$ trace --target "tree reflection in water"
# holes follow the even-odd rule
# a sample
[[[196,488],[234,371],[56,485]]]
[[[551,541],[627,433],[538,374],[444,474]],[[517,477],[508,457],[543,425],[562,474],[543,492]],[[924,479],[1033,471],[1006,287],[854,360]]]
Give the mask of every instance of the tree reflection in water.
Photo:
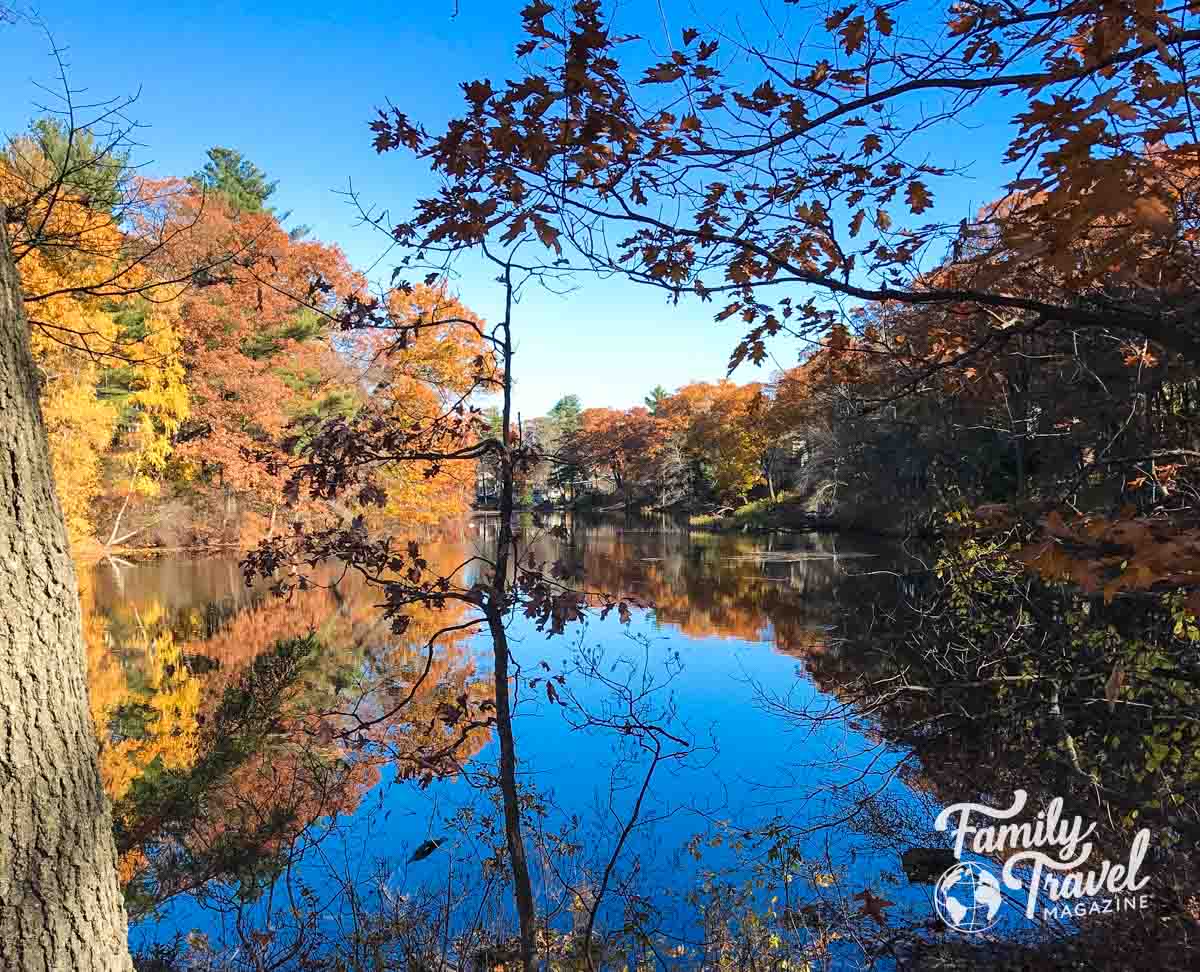
[[[553,745],[581,746],[586,732],[604,734],[611,761],[593,770],[606,803],[593,811],[536,763],[555,754],[533,745],[522,800],[537,878],[545,957],[553,968],[645,967],[940,968],[1123,968],[1130,942],[1163,968],[1194,968],[1189,942],[1195,927],[1195,669],[1169,609],[1148,599],[1119,598],[1111,606],[982,558],[968,545],[864,559],[844,552],[845,540],[706,536],[647,523],[597,523],[558,538],[530,518],[522,526],[535,554],[593,589],[632,592],[653,605],[652,623],[617,652],[591,647],[590,633],[539,663],[539,641],[523,642],[518,727],[535,737],[562,715]],[[417,968],[426,963],[512,965],[513,917],[504,905],[505,845],[487,747],[489,686],[464,632],[450,633],[427,657],[426,638],[453,621],[445,611],[418,618],[400,640],[379,625],[376,598],[348,582],[278,601],[243,588],[233,560],[98,567],[83,585],[94,713],[101,736],[105,783],[117,805],[123,881],[135,917],[184,892],[235,918],[221,942],[192,941],[188,960],[218,968]],[[931,913],[925,876],[910,865],[945,839],[931,830],[938,806],[966,800],[1007,806],[1015,789],[1027,789],[1034,810],[1061,795],[1070,814],[1097,821],[1095,859],[1124,860],[1137,827],[1153,830],[1148,909],[1064,923],[1003,925],[983,942],[948,934]],[[777,753],[769,771],[715,782],[744,787],[748,801],[708,809],[689,797],[663,816],[652,795],[679,785],[674,762],[718,766],[685,669],[704,667],[698,655],[674,661],[672,643],[710,654],[724,650],[716,643],[766,642],[801,665],[756,683],[751,742],[730,722],[715,727],[716,739]],[[393,773],[415,787],[458,776],[475,793],[419,827],[424,852],[439,869],[422,873],[419,853],[397,879],[395,849],[359,845],[360,861],[321,852],[334,818],[389,813],[395,801],[366,794]],[[495,527],[483,519],[468,533],[426,549],[459,564]],[[678,848],[651,849],[680,833],[675,815],[685,813],[693,837]],[[736,663],[713,671],[733,679]]]
[[[382,766],[425,781],[456,774],[461,763],[485,745],[490,734],[482,724],[463,734],[440,719],[441,707],[475,709],[485,696],[464,636],[446,636],[427,665],[424,640],[446,620],[417,614],[402,640],[379,628],[372,596],[350,577],[279,600],[245,588],[235,559],[165,560],[131,570],[113,562],[81,573],[93,714],[100,737],[103,784],[115,803],[121,875],[132,916],[137,919],[180,892],[210,893],[215,883],[234,886],[240,899],[253,898],[291,863],[304,857],[319,834],[310,826],[324,818],[353,812],[379,779]],[[439,554],[451,559],[462,551],[444,543]],[[407,703],[398,709],[393,700],[403,695]]]

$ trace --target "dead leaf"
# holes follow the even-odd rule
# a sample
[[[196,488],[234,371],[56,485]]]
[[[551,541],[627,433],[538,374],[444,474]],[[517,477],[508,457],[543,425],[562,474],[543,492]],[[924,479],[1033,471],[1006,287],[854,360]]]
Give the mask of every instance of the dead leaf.
[[[1115,710],[1115,704],[1121,693],[1125,680],[1125,674],[1122,663],[1118,661],[1114,666],[1105,686],[1105,696],[1110,711]]]
[[[868,889],[855,894],[854,899],[864,902],[858,912],[870,917],[881,926],[886,925],[885,909],[895,905],[891,901],[875,895]]]

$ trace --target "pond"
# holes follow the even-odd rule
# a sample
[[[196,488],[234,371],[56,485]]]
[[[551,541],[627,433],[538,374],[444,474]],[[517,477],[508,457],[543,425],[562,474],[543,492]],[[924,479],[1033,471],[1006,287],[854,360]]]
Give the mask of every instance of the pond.
[[[894,965],[896,946],[879,944],[893,929],[947,931],[934,902],[933,883],[952,858],[952,835],[933,829],[943,804],[981,792],[968,769],[958,793],[931,777],[911,744],[850,698],[860,660],[838,633],[848,620],[879,609],[905,587],[900,550],[826,535],[709,535],[659,520],[577,522],[561,533],[528,518],[521,524],[525,546],[589,589],[629,595],[631,614],[592,612],[551,638],[520,613],[511,618],[515,734],[529,854],[548,955],[592,918],[609,967],[706,964],[719,955],[774,953],[828,969]],[[245,583],[236,557],[166,557],[139,563],[110,559],[81,574],[94,717],[100,729],[102,774],[115,807],[118,847],[135,951],[165,955],[184,946],[214,955],[257,955],[246,967],[303,969],[302,956],[323,948],[378,949],[386,921],[392,948],[492,957],[514,927],[495,777],[497,746],[489,720],[492,656],[487,634],[455,629],[426,646],[431,634],[468,616],[451,607],[416,615],[401,635],[380,621],[380,593],[327,570],[320,585],[283,599]],[[427,543],[424,555],[449,569],[493,541],[497,521],[478,517]],[[1011,902],[991,932],[1021,933],[1023,893],[999,890]],[[963,756],[978,759],[988,746],[976,739]],[[993,806],[1008,807],[1012,791],[995,790]]]

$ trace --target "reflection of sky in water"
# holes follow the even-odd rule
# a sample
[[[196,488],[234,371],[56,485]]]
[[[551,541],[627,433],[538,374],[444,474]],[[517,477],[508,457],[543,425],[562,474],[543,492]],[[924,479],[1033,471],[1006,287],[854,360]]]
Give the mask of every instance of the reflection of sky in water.
[[[629,545],[609,548],[607,534],[597,548],[602,561],[623,560],[626,590],[652,570],[677,599],[656,616],[639,612],[630,626],[621,626],[614,615],[549,640],[522,617],[512,623],[513,651],[526,679],[546,674],[537,667],[547,661],[552,672],[571,670],[571,658],[580,648],[601,653],[603,671],[623,657],[646,661],[655,681],[667,681],[666,659],[678,652],[678,666],[656,698],[677,710],[671,733],[692,739],[698,750],[685,762],[659,766],[641,814],[652,823],[636,829],[625,854],[642,858],[641,890],[667,885],[678,891],[693,883],[700,868],[732,864],[728,849],[705,847],[701,863],[680,852],[690,837],[731,820],[741,829],[777,816],[800,827],[838,818],[858,794],[858,776],[870,769],[863,785],[872,790],[882,786],[900,755],[880,750],[878,739],[838,721],[800,730],[763,705],[760,690],[785,697],[793,707],[829,705],[803,673],[801,660],[771,649],[783,639],[780,621],[794,633],[800,621],[764,609],[746,631],[722,630],[719,619],[736,613],[744,627],[748,610],[719,604],[731,579],[751,582],[768,592],[751,594],[749,604],[766,597],[776,606],[791,597],[807,602],[801,608],[820,618],[821,578],[843,568],[832,560],[795,557],[806,541],[773,542],[764,562],[761,544],[715,540],[710,546],[645,533],[616,538]],[[398,890],[445,878],[452,858],[459,874],[471,864],[472,848],[451,842],[423,862],[403,863],[421,841],[446,832],[438,821],[481,795],[462,779],[436,783],[425,790],[395,781],[387,770],[381,782],[321,845],[321,855],[367,880],[380,857],[396,864],[391,885]],[[555,808],[547,829],[577,814],[589,850],[605,854],[617,837],[608,806],[615,742],[611,729],[574,730],[539,687],[521,687],[515,728],[521,773],[549,796]],[[841,892],[847,896],[870,885],[897,905],[894,911],[929,912],[929,886],[908,884],[894,850],[881,850],[845,824],[813,835],[805,848],[814,868],[826,852],[842,870]],[[134,944],[194,928],[218,933],[222,918],[179,896],[132,932]],[[169,586],[188,585],[188,565],[160,562],[147,568],[124,568],[126,593],[154,587],[153,574],[170,577]],[[216,593],[231,565],[192,568],[201,594],[237,599],[236,591]],[[632,766],[613,799],[613,808],[622,818],[633,802],[645,765]],[[567,682],[585,704],[599,705],[606,690],[574,675]],[[913,810],[920,798],[894,779],[882,791]],[[709,620],[706,633],[689,618],[687,600],[709,600],[718,605],[696,604]],[[324,862],[304,861],[300,870],[319,890]],[[474,760],[486,764],[495,757],[494,740]],[[936,844],[929,815],[927,844]],[[832,795],[826,792],[831,783],[846,788]],[[880,879],[884,872],[896,876],[894,884]],[[483,658],[487,643],[476,642]],[[179,600],[179,590],[163,593]]]

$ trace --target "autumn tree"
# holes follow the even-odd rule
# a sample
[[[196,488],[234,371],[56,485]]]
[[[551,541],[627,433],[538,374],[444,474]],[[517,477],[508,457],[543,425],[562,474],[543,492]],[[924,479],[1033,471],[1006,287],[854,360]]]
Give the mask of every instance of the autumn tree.
[[[416,416],[398,415],[388,407],[322,423],[290,463],[287,494],[331,501],[342,499],[369,505],[387,505],[390,470],[412,468],[431,479],[450,467],[496,454],[501,479],[499,540],[490,556],[472,557],[447,572],[439,571],[426,559],[416,539],[400,545],[386,532],[373,533],[362,515],[316,526],[299,523],[291,535],[266,540],[244,560],[247,578],[271,578],[277,595],[312,586],[312,567],[336,560],[384,594],[384,615],[397,635],[409,629],[414,611],[429,608],[442,613],[448,605],[466,605],[473,613],[460,623],[446,618],[426,639],[427,670],[440,639],[454,633],[485,629],[493,644],[493,698],[484,712],[470,712],[465,699],[456,712],[442,715],[467,731],[494,727],[499,743],[499,774],[509,866],[520,923],[523,965],[532,969],[536,915],[520,812],[510,679],[510,652],[505,618],[519,604],[554,631],[576,614],[587,598],[549,579],[536,564],[523,565],[516,553],[512,523],[517,467],[537,460],[513,438],[511,315],[516,287],[510,262],[501,265],[505,294],[505,317],[489,328],[471,314],[453,315],[444,311],[438,298],[415,313],[405,297],[414,287],[406,283],[382,298],[349,297],[339,319],[345,331],[378,335],[378,355],[402,355],[415,344],[460,328],[476,336],[489,352],[474,359],[467,388],[445,407]],[[497,388],[504,396],[497,440],[469,400],[472,391]],[[423,682],[422,676],[388,711],[402,710]],[[478,581],[470,568],[477,564],[484,575]]]
[[[694,382],[669,395],[663,391],[654,400],[654,410],[639,406],[624,410],[600,408],[583,410],[563,449],[562,457],[583,475],[609,479],[628,506],[639,499],[665,507],[674,500],[741,502],[761,483],[773,490],[780,443],[792,435],[783,409],[775,409],[761,384],[724,381],[714,384]]]
[[[549,4],[533,3],[522,12],[527,39],[516,50],[527,71],[498,89],[485,79],[465,84],[466,110],[441,133],[428,133],[399,112],[382,112],[375,124],[378,146],[408,145],[454,176],[440,194],[424,201],[414,227],[439,223],[468,239],[479,232],[483,212],[489,229],[533,230],[552,248],[570,245],[590,264],[682,294],[723,299],[722,318],[738,315],[750,326],[732,361],[761,360],[772,334],[821,335],[831,319],[826,297],[911,303],[947,319],[969,306],[989,313],[994,326],[972,353],[1002,345],[1021,334],[1050,329],[1132,333],[1195,361],[1200,354],[1195,302],[1195,178],[1197,136],[1188,81],[1200,56],[1200,37],[1182,8],[1160,3],[1143,13],[1093,3],[1005,8],[949,4],[935,27],[925,11],[903,5],[819,7],[781,52],[745,41],[751,71],[726,55],[722,31],[687,28],[667,58],[644,69],[606,22],[599,3],[586,1],[561,14]],[[976,215],[913,223],[932,209],[937,184],[960,175],[954,160],[929,160],[925,147],[962,122],[997,108],[999,93],[1015,97],[1012,136],[1000,159],[1012,174],[1008,195]],[[659,216],[665,203],[681,214],[669,223]],[[1031,256],[1041,263],[1036,276],[1027,272]]]
[[[138,290],[151,279],[139,267],[121,273],[128,234],[114,222],[113,211],[128,203],[129,177],[125,153],[114,146],[101,146],[92,130],[68,134],[53,117],[35,122],[27,134],[11,139],[0,158],[0,198],[19,207],[9,227],[25,243],[17,260],[24,296],[39,307],[32,321],[31,347],[43,378],[43,408],[47,421],[53,459],[71,535],[76,540],[92,533],[94,502],[103,485],[103,458],[115,439],[135,434],[149,450],[148,468],[162,458],[164,444],[186,411],[173,354],[177,340],[170,311],[147,304]],[[90,293],[89,283],[112,273],[123,277],[110,295]],[[133,328],[133,314],[141,314]]]
[[[619,494],[627,505],[633,502],[636,489],[646,481],[652,481],[652,460],[658,427],[646,409],[637,408],[626,411],[606,408],[583,409],[579,417],[579,426],[573,438],[572,453],[580,465],[611,480],[614,491]]]
[[[189,226],[191,231],[157,256],[156,266],[168,275],[175,265],[205,265],[213,253],[237,254],[214,271],[198,273],[174,303],[179,333],[179,358],[191,403],[187,424],[176,434],[173,458],[182,480],[214,485],[233,502],[253,490],[256,509],[268,517],[279,499],[278,482],[254,456],[283,438],[284,429],[317,416],[328,417],[354,407],[353,376],[333,349],[323,313],[339,294],[347,294],[358,285],[341,251],[320,243],[293,239],[274,215],[260,208],[240,209],[221,191],[208,198],[183,184],[176,184],[171,217],[173,224]],[[223,503],[221,524],[228,525],[229,507]]]
[[[180,297],[195,285],[228,276],[235,249],[245,242],[228,237],[200,245],[190,236],[205,215],[203,206],[186,202],[195,192],[180,182],[146,180],[130,162],[133,123],[127,120],[128,99],[90,106],[90,117],[77,109],[63,68],[61,109],[33,122],[28,131],[9,140],[0,156],[0,199],[8,208],[7,222],[31,328],[32,349],[43,379],[42,393],[57,481],[73,541],[99,534],[110,543],[126,542],[148,524],[128,529],[122,519],[133,497],[159,494],[178,438],[191,411],[191,392],[185,383]],[[107,508],[113,511],[112,527],[101,524]]]
[[[340,349],[357,372],[364,399],[358,407],[380,420],[405,425],[429,425],[467,405],[471,398],[500,379],[494,372],[494,354],[482,334],[483,321],[444,286],[416,285],[406,291],[393,291],[388,298],[388,316],[400,326],[406,322],[420,327],[421,340],[395,346],[393,331],[385,329],[366,329],[351,334]],[[391,464],[385,472],[388,500],[382,512],[388,517],[411,524],[433,523],[468,510],[477,473],[469,464],[457,464],[432,477],[413,464]],[[321,417],[308,421],[316,429]]]
[[[381,150],[404,146],[426,157],[448,180],[397,233],[414,238],[435,224],[444,237],[473,242],[483,233],[535,234],[560,260],[657,286],[670,297],[718,300],[718,319],[740,319],[748,329],[730,360],[762,362],[772,335],[795,334],[807,352],[842,333],[856,343],[839,368],[859,367],[826,398],[837,420],[886,408],[900,396],[927,392],[963,407],[951,413],[927,397],[908,423],[931,416],[946,440],[922,442],[923,459],[904,472],[903,492],[930,479],[935,466],[959,466],[975,495],[1011,491],[1024,500],[1065,428],[1097,433],[1075,450],[1080,465],[1111,458],[1127,422],[1090,423],[1049,391],[1063,375],[1108,389],[1106,344],[1126,360],[1136,395],[1147,395],[1159,362],[1176,375],[1200,362],[1196,207],[1197,137],[1188,80],[1200,55],[1200,39],[1183,8],[1159,4],[1146,13],[1094,4],[1006,9],[949,4],[933,24],[926,10],[899,6],[821,6],[790,22],[778,49],[745,36],[733,58],[721,27],[684,29],[670,53],[646,67],[633,38],[616,36],[598,2],[581,2],[564,11],[538,2],[525,7],[520,78],[498,86],[484,79],[464,84],[464,112],[443,129],[429,132],[396,110],[382,111],[373,124]],[[999,108],[1007,112],[1013,129],[995,151],[1008,181],[981,210],[950,215],[934,208],[935,194],[964,174],[954,158],[928,156],[929,145],[951,146],[950,130]],[[1142,470],[1125,478],[1162,497],[1155,461],[1178,466],[1180,442],[1153,441],[1139,453]],[[873,426],[874,445],[857,458],[895,456],[922,437],[894,421]],[[956,463],[953,449],[965,442],[968,460]],[[1047,425],[1048,403],[1062,414]],[[871,317],[888,318],[868,334]]]
[[[172,223],[167,213],[170,203],[123,165],[131,130],[121,101],[93,105],[90,120],[77,111],[60,57],[62,110],[58,119],[9,144],[0,163],[0,383],[6,457],[3,477],[6,517],[0,520],[0,545],[6,552],[9,605],[4,614],[6,664],[0,683],[10,724],[0,755],[8,782],[3,811],[5,829],[0,944],[6,968],[130,969],[125,916],[119,896],[110,807],[102,790],[89,708],[77,586],[40,403],[46,378],[31,356],[31,346],[43,341],[76,371],[73,380],[82,391],[73,405],[66,395],[63,417],[95,400],[92,370],[80,378],[80,370],[103,363],[146,364],[148,356],[130,352],[130,345],[146,345],[145,317],[135,324],[117,319],[124,302],[163,296],[227,261],[228,253],[209,252],[200,265],[162,264],[163,274],[150,269],[153,261],[191,227]],[[141,403],[165,423],[169,413],[146,399]],[[79,474],[86,483],[95,473],[85,460]]]
[[[14,233],[27,241],[19,262],[26,299],[41,307],[33,331],[34,355],[47,378],[43,398],[58,482],[74,540],[97,536],[111,544],[180,534],[191,542],[226,542],[276,529],[281,481],[263,460],[299,446],[322,420],[354,414],[373,393],[414,414],[435,411],[464,389],[479,347],[434,335],[408,354],[387,357],[394,373],[382,377],[372,349],[337,337],[331,309],[364,286],[339,249],[284,228],[280,216],[261,205],[273,183],[235,151],[213,149],[208,168],[192,182],[168,179],[155,182],[132,175],[124,143],[82,131],[67,135],[53,118],[10,143],[0,170],[0,191],[18,205],[24,222],[9,221]],[[466,508],[465,487],[445,476],[434,483],[419,476],[395,491],[392,512],[431,523]],[[408,298],[410,316],[434,299],[417,293]],[[103,288],[94,284],[105,273],[113,277]],[[150,533],[164,516],[175,520]]]
[[[768,443],[765,429],[756,411],[761,399],[761,386],[757,384],[736,385],[728,380],[704,388],[700,395],[704,405],[692,417],[688,434],[688,449],[708,466],[716,493],[720,498],[737,503],[744,501],[751,489],[763,481],[763,471]]]
[[[89,707],[77,585],[40,402],[46,382],[71,371],[59,418],[70,422],[95,404],[94,375],[99,363],[145,364],[145,356],[124,353],[146,335],[128,339],[106,302],[134,301],[178,284],[190,274],[164,279],[146,271],[145,261],[172,238],[162,219],[161,201],[131,176],[123,163],[131,129],[123,114],[127,101],[93,105],[90,120],[77,111],[63,70],[61,115],[7,145],[0,167],[0,385],[7,404],[2,410],[7,453],[3,489],[9,514],[0,525],[0,540],[9,568],[9,605],[4,615],[7,662],[0,684],[11,723],[0,757],[9,781],[6,799],[0,945],[5,965],[14,968],[130,969],[125,914],[119,896],[110,807],[102,789]],[[59,373],[40,371],[31,354],[40,344]],[[86,458],[78,469],[85,483],[95,474]]]
[[[480,251],[497,271],[503,294],[503,313],[492,325],[455,302],[436,271],[426,278],[425,289],[399,278],[389,293],[368,299],[352,293],[332,317],[378,363],[371,408],[319,424],[281,468],[287,470],[287,496],[386,508],[391,490],[415,471],[428,480],[492,457],[498,479],[499,516],[494,542],[447,570],[433,565],[416,538],[403,539],[363,514],[320,524],[296,523],[291,534],[265,540],[243,561],[247,578],[270,578],[278,595],[313,586],[313,568],[334,561],[382,593],[383,616],[397,635],[409,631],[415,613],[429,608],[440,616],[424,645],[427,672],[440,640],[467,632],[485,631],[492,647],[492,698],[478,705],[465,696],[443,708],[438,718],[462,732],[494,730],[498,745],[497,787],[503,818],[504,846],[518,921],[522,968],[533,969],[539,918],[527,853],[513,711],[517,665],[507,627],[513,612],[522,611],[541,630],[556,635],[591,609],[630,620],[632,599],[575,587],[561,566],[539,563],[513,526],[518,480],[544,459],[535,441],[526,437],[513,406],[514,311],[523,286],[539,284],[553,269],[517,263],[519,243],[498,254],[483,246]],[[457,335],[479,350],[459,379],[424,365],[409,368],[413,352],[435,355]],[[391,396],[392,382],[419,379],[441,388],[436,407],[409,411],[412,396]],[[473,394],[499,392],[502,407],[490,422],[473,402]],[[424,680],[423,674],[387,711],[397,712],[410,702]],[[420,260],[439,250],[435,233],[409,260]],[[546,679],[544,689],[551,704],[559,700],[555,681]],[[467,617],[456,621],[447,608],[467,607]]]

